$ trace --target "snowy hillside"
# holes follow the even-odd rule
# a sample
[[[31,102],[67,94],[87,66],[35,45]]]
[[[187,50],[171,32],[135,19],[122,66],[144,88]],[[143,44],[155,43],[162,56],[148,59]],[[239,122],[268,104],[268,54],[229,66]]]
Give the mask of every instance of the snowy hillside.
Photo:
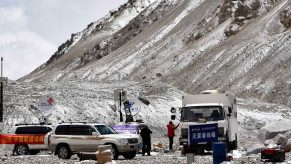
[[[260,0],[234,1],[222,0],[218,1],[204,0],[195,1],[187,0],[133,0],[111,12],[103,18],[88,25],[87,29],[72,35],[71,39],[59,47],[58,51],[52,56],[50,60],[28,75],[18,80],[16,84],[8,89],[7,106],[7,114],[19,110],[23,112],[15,112],[20,115],[43,94],[52,94],[57,98],[58,104],[56,110],[51,119],[56,122],[63,120],[91,120],[101,119],[108,114],[112,116],[109,122],[116,122],[117,113],[112,110],[114,103],[112,94],[114,89],[125,88],[133,98],[140,95],[150,97],[151,105],[144,108],[138,117],[150,120],[150,113],[154,113],[157,120],[163,117],[165,124],[169,117],[168,109],[173,106],[179,106],[182,93],[196,93],[206,89],[217,89],[229,91],[244,99],[256,98],[266,102],[290,106],[291,82],[291,59],[290,0],[280,0],[276,1]],[[21,118],[13,115],[7,121],[11,125]],[[28,112],[27,119],[31,118]],[[152,124],[157,124],[153,120]]]
[[[149,105],[142,104],[141,111],[134,118],[143,120],[153,129],[155,137],[165,137],[165,126],[170,118],[170,107],[181,107],[181,98],[184,93],[196,94],[203,90],[214,89],[235,93],[238,99],[239,145],[239,161],[249,160],[253,163],[259,163],[258,156],[251,158],[244,156],[248,148],[259,143],[257,136],[259,130],[267,124],[279,120],[291,119],[291,0],[165,0],[128,0],[128,2],[99,20],[91,23],[82,31],[72,34],[71,38],[59,47],[49,60],[31,73],[15,82],[11,81],[5,86],[4,101],[4,117],[5,123],[4,132],[8,131],[16,123],[36,123],[39,119],[29,109],[29,105],[34,105],[42,95],[50,94],[55,98],[57,103],[54,111],[49,118],[50,122],[55,123],[63,121],[82,121],[106,123],[111,125],[119,122],[119,103],[114,101],[113,91],[117,89],[123,89],[127,91],[129,97],[133,98],[142,97],[150,101]],[[208,156],[200,156],[199,161],[212,161]]]
[[[158,0],[146,1],[138,0],[124,5],[101,20],[91,24],[84,31],[74,35],[66,44],[61,46],[48,62],[30,74],[19,80],[28,82],[33,81],[95,80],[103,81],[120,79],[140,82],[144,82],[155,79],[178,88],[185,92],[196,93],[206,89],[218,89],[231,91],[242,97],[255,97],[268,102],[284,104],[290,106],[291,102],[289,98],[291,81],[290,54],[291,47],[290,34],[290,0],[280,0],[276,1],[260,0],[234,1],[223,0],[218,1],[204,0],[195,1],[187,0],[174,0],[168,1]]]
[[[119,108],[118,102],[114,102],[113,95],[113,90],[122,88],[126,90],[129,98],[136,98],[139,96],[146,98],[150,101],[150,105],[142,104],[141,112],[134,119],[142,119],[147,122],[150,126],[156,127],[157,132],[159,130],[161,135],[165,135],[163,133],[164,128],[161,128],[169,121],[164,117],[170,116],[170,108],[173,106],[178,106],[182,103],[180,99],[182,93],[174,88],[172,87],[163,85],[158,82],[154,83],[139,84],[131,81],[125,81],[117,84],[113,83],[100,83],[100,81],[65,81],[67,82],[55,83],[37,84],[33,85],[25,83],[14,83],[8,85],[5,100],[5,102],[9,102],[7,106],[5,121],[7,125],[5,131],[7,131],[12,126],[17,123],[35,123],[39,122],[38,118],[29,109],[29,105],[35,105],[39,98],[43,95],[52,94],[57,102],[57,104],[54,111],[49,118],[50,122],[56,123],[64,121],[77,121],[100,122],[112,125],[119,122],[119,112],[117,111]]]

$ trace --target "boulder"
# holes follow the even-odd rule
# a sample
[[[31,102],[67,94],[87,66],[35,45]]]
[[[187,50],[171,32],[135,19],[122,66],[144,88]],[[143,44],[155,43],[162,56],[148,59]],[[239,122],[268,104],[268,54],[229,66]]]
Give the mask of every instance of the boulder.
[[[282,148],[286,151],[284,152],[290,152],[291,150],[291,139],[288,139],[286,143],[285,141],[284,145],[283,143],[281,147]]]
[[[276,142],[272,139],[268,139],[270,140],[266,140],[264,143],[265,146],[267,146],[271,144],[276,144]]]
[[[254,144],[253,146],[247,149],[246,156],[253,154],[257,154],[260,153],[262,147],[263,149],[264,145],[262,144]]]
[[[285,135],[287,139],[291,139],[291,131],[287,131],[284,135]]]
[[[289,120],[283,119],[285,120],[275,121],[271,123],[266,125],[259,130],[259,134],[258,137],[261,142],[264,143],[265,141],[266,140],[274,138],[276,136],[281,133],[282,134],[286,133],[287,131],[291,131],[291,125],[290,127],[291,121],[291,120]]]
[[[283,134],[277,134],[275,138],[273,139],[277,145],[280,145],[287,140],[286,136]]]
[[[164,143],[159,142],[161,143],[155,144],[154,142],[153,146],[152,151],[157,152],[163,153],[165,149],[164,145],[162,144]]]

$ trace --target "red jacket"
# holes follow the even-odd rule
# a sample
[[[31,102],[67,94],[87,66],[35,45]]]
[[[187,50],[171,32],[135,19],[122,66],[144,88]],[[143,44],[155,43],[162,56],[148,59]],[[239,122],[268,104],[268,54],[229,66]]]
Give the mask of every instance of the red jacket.
[[[167,126],[168,132],[168,137],[174,137],[175,135],[175,131],[174,131],[179,125],[179,123],[176,127],[172,124],[168,124]]]

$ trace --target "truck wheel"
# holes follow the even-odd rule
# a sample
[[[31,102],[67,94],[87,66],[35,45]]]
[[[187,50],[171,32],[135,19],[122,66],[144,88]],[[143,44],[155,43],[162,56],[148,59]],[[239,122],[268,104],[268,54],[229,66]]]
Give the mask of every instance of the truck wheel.
[[[229,143],[229,150],[237,150],[237,134],[235,137],[235,140],[230,142]]]
[[[194,154],[200,155],[204,155],[204,149],[202,148],[198,149],[196,149],[196,153]]]
[[[111,144],[111,147],[112,157],[114,160],[118,159],[119,153],[118,149],[117,148],[114,144]]]
[[[233,150],[237,150],[238,147],[237,142],[237,133],[235,136],[235,141],[233,143]]]
[[[123,157],[126,159],[132,159],[136,156],[136,152],[129,152],[124,154],[123,153]]]
[[[16,155],[27,155],[29,151],[29,149],[27,145],[16,145],[15,147],[15,151]]]
[[[232,146],[232,142],[229,141],[228,135],[227,133],[225,139],[226,137],[226,147],[228,154],[230,151]]]
[[[181,155],[185,156],[187,153],[187,148],[188,146],[187,145],[183,145],[183,147],[181,151]]]
[[[60,145],[58,148],[57,153],[59,158],[62,159],[70,159],[72,154],[71,155],[71,151],[70,148],[66,145]]]

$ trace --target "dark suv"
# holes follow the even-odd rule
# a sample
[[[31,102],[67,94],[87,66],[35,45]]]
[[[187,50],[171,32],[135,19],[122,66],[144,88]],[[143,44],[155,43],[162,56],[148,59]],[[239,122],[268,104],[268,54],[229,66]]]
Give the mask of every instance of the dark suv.
[[[38,153],[39,153],[40,150],[47,150],[47,139],[45,139],[45,135],[52,130],[51,125],[30,124],[29,124],[16,124],[15,127],[14,125],[10,131],[10,134],[15,134],[20,135],[16,138],[18,139],[20,137],[26,136],[35,137],[33,138],[34,140],[37,134],[37,140],[42,142],[38,142],[41,144],[28,144],[24,142],[22,143],[18,142],[17,144],[6,144],[6,149],[9,150],[13,151],[13,156],[14,154],[19,155],[24,155],[29,154],[34,155]]]

